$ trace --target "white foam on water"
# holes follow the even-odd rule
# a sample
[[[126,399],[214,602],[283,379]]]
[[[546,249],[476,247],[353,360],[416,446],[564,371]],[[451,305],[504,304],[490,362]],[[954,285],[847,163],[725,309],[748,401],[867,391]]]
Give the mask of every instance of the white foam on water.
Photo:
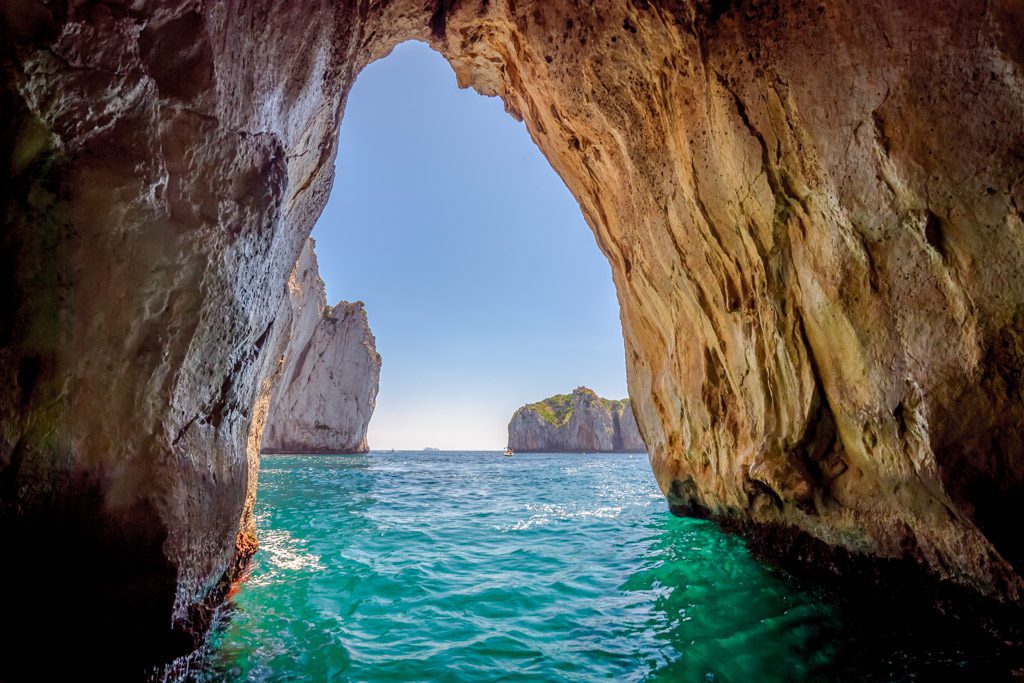
[[[305,570],[320,571],[325,569],[320,556],[310,551],[287,531],[282,529],[266,529],[266,515],[257,515],[257,523],[259,543],[258,560],[260,567],[252,576],[251,583],[257,586],[268,585],[283,578],[283,574]]]
[[[592,509],[576,510],[571,510],[561,505],[542,504],[527,506],[527,509],[536,512],[527,519],[518,521],[512,524],[495,527],[499,532],[518,531],[565,521],[590,518],[607,519],[617,518],[623,510],[623,506],[605,506]]]

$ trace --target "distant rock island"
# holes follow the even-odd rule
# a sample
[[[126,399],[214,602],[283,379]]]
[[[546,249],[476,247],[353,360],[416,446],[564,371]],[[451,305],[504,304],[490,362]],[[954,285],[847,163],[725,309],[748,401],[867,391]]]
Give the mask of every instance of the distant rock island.
[[[508,447],[517,452],[645,452],[646,448],[637,426],[629,399],[613,400],[600,397],[591,389],[581,386],[571,394],[556,395],[535,403],[524,405],[515,412],[508,426]]]
[[[325,288],[320,276],[312,238],[308,238],[289,280],[289,290],[292,318],[291,337],[284,357],[282,374],[272,393],[269,413],[261,451],[265,453],[359,453],[368,451],[367,427],[375,406],[381,362],[362,302],[341,302],[332,308],[327,305]]]

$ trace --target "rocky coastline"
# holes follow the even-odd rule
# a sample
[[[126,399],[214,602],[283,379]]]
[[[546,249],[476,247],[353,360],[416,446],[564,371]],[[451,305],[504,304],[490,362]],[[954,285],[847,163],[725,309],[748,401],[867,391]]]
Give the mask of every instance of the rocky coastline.
[[[535,403],[524,405],[515,412],[508,425],[508,448],[517,452],[642,452],[646,449],[634,417],[629,399],[611,400],[599,397],[594,391],[582,386],[575,389],[572,394],[556,395]]]

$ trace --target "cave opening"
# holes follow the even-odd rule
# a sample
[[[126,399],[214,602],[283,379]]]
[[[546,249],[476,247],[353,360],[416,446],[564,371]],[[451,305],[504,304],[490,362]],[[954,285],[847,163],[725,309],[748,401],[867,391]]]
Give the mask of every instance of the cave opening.
[[[627,395],[623,343],[616,296],[609,267],[573,198],[529,136],[524,126],[504,112],[502,101],[459,88],[446,60],[422,42],[408,41],[362,71],[349,94],[340,131],[333,191],[312,235],[329,306],[340,300],[362,300],[381,357],[380,388],[368,433],[370,449],[418,450],[428,446],[457,450],[500,450],[506,446],[506,425],[517,407],[585,385],[601,396],[619,399]]]

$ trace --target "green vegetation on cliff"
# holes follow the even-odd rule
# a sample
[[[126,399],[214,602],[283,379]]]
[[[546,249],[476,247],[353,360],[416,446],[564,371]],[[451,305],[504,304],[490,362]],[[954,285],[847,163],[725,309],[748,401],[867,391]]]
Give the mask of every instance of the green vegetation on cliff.
[[[630,399],[611,400],[600,397],[591,389],[582,386],[577,388],[572,394],[560,394],[549,397],[541,401],[525,405],[523,410],[531,410],[536,413],[545,421],[557,427],[567,424],[573,415],[573,398],[578,395],[589,395],[593,401],[597,401],[603,408],[610,411],[613,407],[620,406],[627,407]]]
[[[539,402],[526,405],[524,409],[534,411],[543,419],[553,425],[558,426],[566,424],[572,415],[571,394],[559,394],[545,399]]]

